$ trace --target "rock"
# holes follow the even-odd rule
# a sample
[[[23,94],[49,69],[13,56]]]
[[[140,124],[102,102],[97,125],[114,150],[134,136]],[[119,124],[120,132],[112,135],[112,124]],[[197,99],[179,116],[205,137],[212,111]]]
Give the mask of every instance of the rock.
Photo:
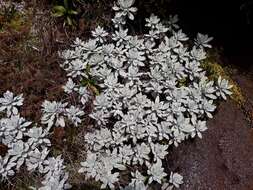
[[[253,190],[253,133],[247,122],[243,113],[232,101],[227,101],[220,105],[216,114],[213,119],[208,121],[208,129],[203,136],[203,139],[196,139],[191,142],[182,143],[179,147],[173,150],[171,154],[169,164],[171,161],[170,170],[179,172],[184,178],[184,185],[179,189],[186,190]]]

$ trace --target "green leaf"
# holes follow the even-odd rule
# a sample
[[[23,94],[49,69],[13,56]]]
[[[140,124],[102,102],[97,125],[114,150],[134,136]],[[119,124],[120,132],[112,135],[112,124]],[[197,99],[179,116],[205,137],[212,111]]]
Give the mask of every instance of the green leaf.
[[[77,15],[79,13],[77,11],[71,10],[67,12],[71,15]]]
[[[68,16],[67,17],[67,24],[71,26],[73,25],[72,19]]]
[[[91,66],[88,64],[87,63],[86,69],[86,73],[89,74],[90,72]]]
[[[55,6],[54,5],[53,10],[58,13],[59,12],[64,14],[66,11],[65,7],[58,5],[59,6]]]
[[[53,13],[53,16],[56,17],[60,17],[64,15],[64,13],[62,12],[57,12]]]

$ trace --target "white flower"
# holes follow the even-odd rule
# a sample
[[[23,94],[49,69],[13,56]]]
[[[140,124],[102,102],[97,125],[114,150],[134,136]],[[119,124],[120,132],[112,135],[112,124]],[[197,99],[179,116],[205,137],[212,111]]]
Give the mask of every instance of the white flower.
[[[49,172],[45,175],[45,179],[41,182],[43,186],[38,189],[39,190],[61,190],[70,189],[71,187],[71,185],[67,183],[68,178],[69,176],[68,172],[66,172],[62,169],[66,168],[62,165],[62,161],[64,160],[60,160],[58,156],[56,159],[51,159],[53,160],[60,163],[54,163],[58,166],[60,166],[62,166]]]
[[[122,26],[126,24],[126,19],[123,15],[119,13],[120,14],[116,14],[114,18],[112,20],[113,23],[115,28],[117,29],[122,27]]]
[[[150,84],[149,82],[145,89],[147,92],[153,92],[155,94],[161,94],[164,87],[159,83],[157,82],[152,82],[151,80]]]
[[[135,150],[135,154],[133,160],[134,162],[138,162],[142,165],[143,164],[145,160],[149,160],[150,147],[144,143],[140,144],[142,145],[137,145],[136,149]]]
[[[90,38],[90,40],[83,44],[82,47],[88,54],[96,52],[97,46],[97,40],[96,39],[92,39],[92,41]]]
[[[109,101],[109,97],[105,94],[100,94],[102,95],[97,96],[95,102],[94,100],[94,105],[95,105],[97,110],[103,109],[107,109],[107,107],[111,107],[112,103],[112,102]]]
[[[79,76],[82,77],[87,77],[86,73],[84,71],[86,68],[86,63],[80,60],[81,59],[78,59],[71,61],[71,63],[70,63],[68,68],[66,68],[67,73],[68,72],[67,76],[74,78],[79,77]]]
[[[159,34],[165,33],[168,32],[169,28],[168,28],[164,25],[162,23],[158,23],[156,26],[156,29]]]
[[[76,85],[71,78],[68,78],[68,79],[67,83],[63,86],[64,92],[68,93],[69,94],[73,92],[75,89],[76,91]]]
[[[139,37],[137,36],[130,36],[130,38],[127,45],[126,44],[126,49],[130,49],[132,48],[140,50],[144,49],[144,46],[143,48],[144,44],[143,45],[144,41],[143,39],[139,39]]]
[[[196,116],[195,117],[195,114],[191,120],[193,124],[193,126],[195,129],[196,130],[191,133],[191,137],[195,137],[196,135],[200,138],[202,138],[202,132],[206,131],[207,130],[206,121],[197,120]]]
[[[118,90],[121,85],[120,84],[119,82],[118,84],[118,74],[114,74],[112,73],[111,75],[107,76],[108,77],[104,80],[104,84],[101,86],[107,88],[109,90]]]
[[[213,37],[209,37],[208,35],[204,35],[200,33],[199,34],[198,32],[197,37],[195,41],[196,46],[200,47],[204,47],[211,48],[212,46],[208,44],[209,42],[213,40]]]
[[[176,117],[178,118],[174,118],[174,121],[172,121],[172,131],[178,133],[182,132],[186,133],[190,133],[194,131],[194,127],[189,123],[190,119],[183,116],[185,115],[180,114],[180,115]]]
[[[215,111],[216,107],[217,106],[213,105],[213,101],[212,100],[208,101],[207,100],[203,100],[203,101],[200,106],[201,111],[205,113],[207,116],[207,117],[212,118],[213,118],[212,114],[211,113]]]
[[[171,122],[167,121],[163,121],[158,127],[158,134],[159,140],[164,140],[162,139],[170,140],[169,134],[170,136],[171,132]],[[168,120],[170,120],[169,118],[168,116]]]
[[[127,74],[125,71],[120,72],[120,75],[128,79],[129,80],[133,81],[137,81],[140,82],[139,77],[142,75],[139,71],[138,67],[130,66],[129,66]]]
[[[149,176],[150,175],[148,183],[150,184],[151,183],[154,181],[155,181],[161,184],[162,183],[162,179],[168,175],[164,172],[164,167],[163,169],[161,160],[157,160],[157,161],[154,165],[153,163],[150,167],[149,165],[149,168],[147,172]]]
[[[120,156],[121,154],[123,163],[125,163],[130,164],[132,160],[132,158],[134,154],[134,152],[131,146],[129,144],[128,146],[124,146],[119,148]]]
[[[183,65],[181,63],[177,62],[171,64],[171,68],[170,69],[173,74],[179,79],[183,79],[186,75],[185,73],[185,69]]]
[[[85,162],[81,162],[81,167],[78,172],[81,173],[82,173],[86,172],[88,177],[95,177],[97,175],[97,171],[99,166],[98,165],[99,163],[97,161],[97,156],[96,154],[89,151],[87,153],[87,157]]]
[[[190,80],[194,80],[194,79],[199,77],[199,73],[203,70],[200,68],[200,63],[196,61],[191,61],[193,62],[188,62],[185,64],[186,70],[186,71],[189,75]]]
[[[146,18],[146,25],[144,25],[151,28],[155,28],[158,23],[160,22],[160,17],[159,19],[156,15],[152,14],[151,14],[150,18]]]
[[[219,96],[221,96],[224,100],[228,99],[226,97],[226,95],[230,95],[233,93],[229,90],[233,87],[233,85],[229,85],[229,84],[228,80],[224,79],[221,79],[221,78],[219,75],[218,82],[216,89],[216,95]]]
[[[107,121],[109,117],[109,113],[105,111],[101,110],[99,111],[97,111],[93,113],[89,114],[90,117],[96,120],[97,124],[100,125],[105,126],[108,121]]]
[[[204,78],[202,78],[198,84],[196,83],[194,83],[194,86],[195,88],[200,90],[203,96],[205,96],[211,99],[216,99],[217,97],[215,95],[215,89],[213,85],[214,85],[214,82],[212,81],[208,81]]]
[[[69,120],[76,126],[78,126],[81,122],[80,116],[81,118],[84,114],[84,111],[83,111],[76,107],[72,106],[71,107],[66,109],[66,114]]]
[[[91,92],[86,88],[88,87],[80,87],[78,91],[80,102],[81,100],[82,105],[84,105],[85,106],[90,99],[91,97]]]
[[[40,173],[43,173],[44,168],[43,165],[45,160],[49,153],[49,150],[46,148],[45,148],[41,151],[40,151],[36,148],[35,150],[28,153],[28,158],[26,160],[26,164],[28,171],[33,171],[38,168]]]
[[[198,48],[195,46],[194,46],[190,53],[191,53],[192,58],[198,61],[204,60],[206,57],[206,53],[203,48]]]
[[[61,173],[61,171],[66,167],[63,164],[64,160],[60,157],[63,157],[60,155],[56,157],[50,157],[45,160],[43,164],[44,164],[44,168],[43,173],[48,173],[48,175],[55,173]]]
[[[171,172],[169,182],[175,186],[177,188],[179,188],[180,185],[183,184],[183,178],[180,174]]]
[[[102,66],[99,68],[95,68],[97,67],[91,68],[90,74],[91,72],[91,75],[97,78],[99,79],[97,80],[103,80],[109,75],[111,75],[111,69],[109,68],[106,67],[108,66]]]
[[[179,27],[177,24],[179,20],[178,17],[178,15],[173,15],[175,16],[171,15],[170,14],[168,23],[169,27],[169,30],[172,31],[175,29],[178,29]]]
[[[176,40],[180,41],[184,42],[182,41],[187,41],[189,39],[185,33],[183,33],[181,29],[179,31],[175,32],[174,31],[174,36]]]
[[[84,46],[85,44],[81,39],[77,37],[74,41],[73,43],[75,44],[72,46],[78,46],[76,47],[80,46]]]
[[[95,31],[92,31],[92,36],[96,39],[101,43],[103,43],[104,40],[107,35],[108,37],[108,33],[103,29],[105,28],[98,26],[95,28]]]
[[[189,53],[187,48],[182,46],[178,46],[180,47],[174,49],[173,51],[178,55],[179,61],[179,62],[184,63],[182,62],[186,62],[186,64],[189,63]],[[186,68],[188,67],[186,66],[185,66]]]
[[[145,179],[145,177],[137,170],[136,169],[135,173],[131,172],[132,177],[133,177],[131,182],[128,187],[129,189],[130,190],[132,189],[137,190],[146,190],[147,188],[144,183]]]
[[[102,65],[103,64],[105,60],[105,56],[103,54],[99,53],[95,53],[91,55],[90,56],[88,62],[89,66],[100,65]]]
[[[119,181],[118,176],[119,178],[119,174],[118,172],[114,173],[108,172],[110,171],[107,171],[103,172],[100,178],[100,180],[103,184],[101,185],[101,189],[103,189],[107,187],[108,186],[112,189],[114,189],[114,183],[118,182]]]
[[[145,37],[151,41],[154,41],[155,39],[159,39],[159,31],[157,30],[149,30],[149,33],[144,35],[146,36]]]
[[[50,140],[47,138],[45,137],[48,135],[48,131],[47,130],[43,130],[42,127],[32,127],[34,128],[30,128],[26,134],[29,138],[28,140],[28,144],[33,147],[35,147],[39,145],[41,145],[50,146],[51,144]]]
[[[134,17],[133,12],[134,14],[137,10],[137,8],[131,6],[133,5],[135,0],[119,0],[116,2],[118,3],[114,5],[113,10],[117,11],[118,13],[118,17],[124,16],[128,16],[129,19],[134,20]]]
[[[68,173],[65,173],[61,175],[57,175],[49,176],[43,181],[42,180],[42,184],[45,185],[41,187],[37,190],[61,190],[70,189],[71,187],[72,186],[67,183],[68,175],[69,177]]]
[[[124,63],[121,59],[120,57],[114,57],[110,58],[108,62],[109,62],[110,66],[114,69],[115,69],[115,73],[117,73],[121,70],[124,65]]]
[[[8,153],[10,156],[14,156],[12,158],[14,161],[15,159],[17,164],[16,167],[18,169],[19,169],[23,163],[24,163],[26,158],[28,157],[29,149],[30,148],[28,144],[23,142],[24,141],[20,140],[16,142],[12,144],[12,145],[8,151]]]
[[[13,93],[9,91],[7,91],[3,94],[3,98],[0,98],[0,112],[5,110],[7,111],[7,115],[8,117],[13,114],[15,115],[18,114],[18,109],[16,108],[23,105],[23,101],[24,99],[22,94],[19,95],[15,97]]]
[[[65,109],[67,105],[67,103],[63,103],[54,101],[52,102],[45,100],[42,105],[42,106],[43,115],[41,119],[42,124],[47,124],[49,128],[50,126],[51,128],[54,124],[57,126],[65,127],[65,123],[64,119],[62,115],[65,113]]]
[[[134,66],[136,67],[139,66],[145,66],[145,64],[143,62],[145,61],[144,52],[139,51],[135,49],[130,49],[126,54],[129,60],[129,63]]]
[[[170,105],[165,103],[162,101],[160,101],[160,99],[159,95],[158,95],[155,100],[155,102],[151,102],[150,109],[151,110],[146,112],[149,113],[151,111],[157,114],[157,116],[161,117],[162,118],[166,117],[165,111],[166,112],[168,108],[169,110]]]
[[[172,136],[172,137],[170,141],[169,140],[169,144],[174,144],[175,147],[178,147],[179,143],[180,143],[184,140],[185,140],[186,135],[182,132],[177,130],[173,131],[173,132],[171,136]]]
[[[11,157],[5,156],[4,159],[1,155],[0,158],[0,181],[3,181],[8,179],[8,177],[10,177],[14,175],[15,173],[13,168],[17,165],[16,164],[15,160],[11,159],[13,160],[8,159]]]
[[[115,31],[115,35],[114,33],[112,39],[115,41],[117,41],[116,45],[119,46],[124,42],[128,41],[130,38],[130,36],[128,36],[128,29],[124,30],[120,28],[119,31]]]
[[[161,159],[161,160],[165,158],[165,157],[168,153],[167,150],[169,146],[169,145],[153,144],[152,142],[151,147],[152,153],[154,154],[155,162],[157,159]]]
[[[10,118],[8,118],[2,119],[2,125],[5,129],[4,130],[4,136],[5,136],[2,140],[3,143],[7,145],[9,145],[11,142],[19,140],[23,138],[24,133],[27,129],[27,127],[31,125],[32,122],[28,122],[23,118],[18,115],[11,115]],[[11,140],[12,139],[12,141],[8,141]],[[11,136],[12,138],[10,138]]]

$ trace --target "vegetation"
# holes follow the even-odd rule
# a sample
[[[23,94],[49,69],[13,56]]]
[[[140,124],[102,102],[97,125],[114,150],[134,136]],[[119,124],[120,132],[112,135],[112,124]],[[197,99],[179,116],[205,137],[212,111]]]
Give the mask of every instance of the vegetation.
[[[53,8],[53,16],[56,17],[63,17],[64,19],[64,25],[66,24],[70,26],[72,26],[76,25],[75,17],[78,13],[76,9],[75,11],[74,4],[71,0],[63,0],[63,3],[54,5]]]
[[[0,18],[0,39],[1,43],[0,58],[0,185],[4,189],[98,189],[102,188],[109,189],[172,189],[179,188],[185,180],[180,174],[180,170],[167,167],[166,161],[173,149],[185,141],[196,137],[201,138],[208,127],[206,121],[215,116],[215,111],[221,99],[225,99],[233,93],[231,97],[240,105],[244,104],[245,100],[238,85],[232,80],[228,71],[214,60],[210,51],[212,38],[199,32],[196,39],[190,41],[188,36],[179,28],[177,16],[168,16],[168,22],[164,22],[157,16],[153,14],[147,18],[142,17],[152,11],[150,4],[154,4],[155,8],[170,2],[169,0],[159,1],[145,1],[144,6],[150,9],[137,11],[137,7],[141,9],[140,1],[126,0],[119,0],[114,3],[101,0],[57,0],[49,2],[45,0],[40,4],[36,1],[23,4],[22,1],[11,3],[1,7]],[[141,19],[143,24],[144,30],[134,29]],[[167,13],[162,11],[163,17]]]

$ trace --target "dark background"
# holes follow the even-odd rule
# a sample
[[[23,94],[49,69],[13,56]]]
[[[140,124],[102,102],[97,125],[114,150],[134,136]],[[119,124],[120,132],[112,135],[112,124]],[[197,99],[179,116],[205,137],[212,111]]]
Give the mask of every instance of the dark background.
[[[216,41],[224,45],[224,49],[229,53],[233,54],[242,53],[249,53],[247,50],[252,47],[252,31],[250,27],[251,25],[250,11],[253,10],[249,0],[244,2],[240,0],[192,0],[177,0],[178,12],[181,19],[186,30],[191,33],[200,32],[207,33],[215,37]]]
[[[180,24],[186,34],[193,37],[199,32],[214,37],[213,44],[217,47],[223,49],[224,56],[228,58],[231,63],[247,69],[253,65],[253,32],[252,28],[253,22],[253,0],[159,0],[161,1],[153,0],[146,1],[142,0],[137,0],[138,7],[142,7],[139,11],[142,16],[147,16],[153,12],[166,20],[169,14],[179,14]]]

